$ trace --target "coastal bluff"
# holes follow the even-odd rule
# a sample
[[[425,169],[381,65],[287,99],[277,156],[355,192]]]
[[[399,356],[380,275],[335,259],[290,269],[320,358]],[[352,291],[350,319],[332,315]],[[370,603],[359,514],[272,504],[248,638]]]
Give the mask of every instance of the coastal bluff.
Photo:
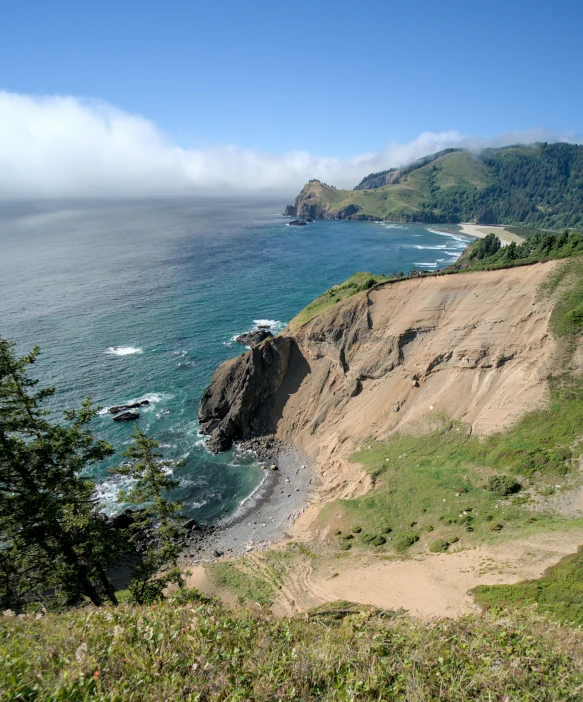
[[[397,429],[417,431],[444,416],[464,422],[472,433],[487,434],[500,430],[542,401],[556,344],[547,329],[553,301],[539,296],[538,287],[557,263],[552,261],[525,267],[386,282],[345,299],[301,326],[293,321],[283,333],[220,365],[203,395],[198,414],[203,433],[210,435],[209,446],[214,452],[228,449],[232,443],[254,435],[272,433],[303,448],[307,454],[322,460],[343,459],[366,439],[385,437]]]

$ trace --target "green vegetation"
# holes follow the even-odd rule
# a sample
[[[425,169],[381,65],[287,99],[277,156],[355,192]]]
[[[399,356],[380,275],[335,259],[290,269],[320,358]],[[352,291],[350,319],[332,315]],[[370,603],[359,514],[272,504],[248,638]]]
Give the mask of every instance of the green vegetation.
[[[395,550],[399,553],[403,553],[407,551],[411,546],[419,540],[419,536],[417,533],[409,532],[404,532],[399,534],[395,537],[394,546]]]
[[[157,443],[136,430],[133,443],[125,454],[131,460],[115,471],[134,479],[132,490],[119,498],[142,506],[134,515],[132,528],[115,528],[107,522],[95,497],[95,484],[83,474],[114,452],[112,445],[95,438],[88,427],[96,412],[88,398],[79,409],[65,412],[63,425],[50,421],[41,403],[56,392],[53,388],[37,389],[38,382],[29,376],[29,367],[37,361],[39,349],[21,358],[16,357],[13,344],[0,338],[0,608],[19,610],[39,603],[56,609],[83,603],[87,598],[98,607],[107,599],[117,605],[117,597],[107,572],[125,557],[127,564],[132,563],[133,574],[129,590],[138,603],[160,597],[168,582],[183,584],[176,562],[180,550],[178,520],[180,506],[163,496],[176,483],[165,474],[161,455],[156,452]]]
[[[472,591],[477,603],[484,607],[514,609],[536,605],[538,613],[547,615],[551,618],[570,625],[583,626],[583,545],[577,553],[568,556],[547,570],[541,578],[517,583],[512,585],[479,586]]]
[[[279,620],[261,613],[231,612],[215,601],[190,591],[152,607],[123,605],[116,608],[80,609],[60,615],[30,615],[25,618],[2,617],[0,621],[0,696],[7,702],[56,702],[60,700],[177,700],[218,702],[251,700],[312,701],[442,700],[446,702],[489,701],[501,699],[546,701],[579,699],[583,683],[583,669],[580,652],[583,641],[581,634],[529,616],[509,615],[503,623],[487,613],[482,617],[469,616],[427,623],[367,607],[338,603],[319,608],[308,616]]]
[[[506,497],[519,491],[522,487],[520,482],[509,476],[503,475],[497,475],[489,478],[488,483],[488,489],[501,497]]]
[[[442,553],[447,551],[449,547],[450,543],[442,539],[438,539],[434,541],[429,545],[429,551],[433,553]]]
[[[254,576],[242,570],[241,565],[237,565],[229,562],[217,562],[206,565],[206,569],[210,576],[216,584],[224,588],[241,599],[262,604],[272,604],[275,598],[275,594],[272,585],[265,580]]]
[[[374,275],[364,272],[358,272],[342,283],[331,288],[317,298],[292,319],[289,326],[292,329],[301,326],[337,303],[348,298],[357,293],[371,288],[378,283],[388,280],[386,276],[378,275]]]
[[[37,381],[29,376],[29,367],[37,361],[39,348],[21,358],[16,357],[13,344],[0,338],[0,601],[5,608],[17,608],[41,592],[57,605],[73,605],[87,597],[96,605],[102,604],[104,598],[117,602],[105,570],[119,557],[122,544],[116,533],[94,516],[93,483],[81,476],[82,472],[113,453],[112,446],[92,436],[88,426],[95,413],[88,399],[76,410],[65,412],[65,426],[51,422],[42,408],[42,402],[55,393],[54,388],[37,389]]]
[[[492,233],[470,244],[456,263],[451,266],[451,270],[491,270],[535,263],[555,259],[561,259],[581,256],[583,252],[583,234],[566,230],[559,234],[537,232],[518,245],[513,242],[506,246],[502,247],[499,238]]]
[[[342,508],[343,528],[350,529],[354,523],[362,527],[365,537],[356,541],[357,545],[367,545],[390,524],[397,533],[393,541],[387,538],[387,546],[401,551],[401,532],[408,533],[411,525],[451,543],[453,536],[462,537],[465,545],[486,540],[503,527],[506,534],[516,534],[522,530],[542,529],[559,520],[549,512],[528,510],[529,493],[524,499],[511,498],[521,484],[510,472],[528,484],[535,495],[543,496],[546,489],[571,472],[574,445],[580,438],[580,428],[583,424],[583,383],[563,376],[552,380],[549,406],[529,412],[510,429],[482,440],[469,435],[463,425],[443,417],[439,428],[427,434],[413,435],[396,435],[388,442],[368,441],[368,447],[353,455],[350,460],[362,464],[374,477],[375,487],[364,496],[332,504],[324,509],[321,518],[325,520]],[[492,521],[502,527],[493,529]]]
[[[563,143],[519,146],[485,150],[479,154],[461,150],[447,150],[420,160],[399,171],[391,184],[384,185],[386,175],[395,176],[395,171],[370,174],[353,190],[336,190],[315,181],[306,185],[295,202],[299,215],[362,219],[383,219],[405,221],[453,223],[463,221],[474,221],[480,223],[521,224],[546,228],[583,227],[583,146]]]
[[[183,588],[183,575],[178,566],[177,560],[183,547],[180,511],[183,506],[165,496],[179,485],[178,481],[170,477],[166,470],[167,464],[162,460],[162,454],[157,451],[158,442],[146,436],[136,427],[132,443],[122,455],[131,460],[112,472],[129,477],[134,481],[130,490],[120,492],[118,500],[143,506],[134,519],[132,526],[133,539],[139,546],[140,559],[134,567],[128,589],[137,604],[156,601],[161,598],[164,590],[171,583]],[[158,526],[154,538],[148,531],[154,523]]]

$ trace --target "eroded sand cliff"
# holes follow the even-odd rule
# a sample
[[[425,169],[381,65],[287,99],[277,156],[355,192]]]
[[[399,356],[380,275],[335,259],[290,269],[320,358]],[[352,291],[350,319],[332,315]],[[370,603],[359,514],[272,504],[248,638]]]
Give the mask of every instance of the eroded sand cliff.
[[[199,416],[217,451],[251,434],[274,431],[281,438],[301,445],[310,456],[318,457],[325,472],[330,462],[345,457],[368,437],[382,437],[397,429],[410,429],[442,413],[467,423],[475,433],[488,433],[501,429],[542,400],[554,342],[547,329],[553,303],[537,296],[538,285],[554,267],[555,261],[527,267],[407,280],[385,284],[344,301],[297,329],[291,329],[219,367],[204,395]]]

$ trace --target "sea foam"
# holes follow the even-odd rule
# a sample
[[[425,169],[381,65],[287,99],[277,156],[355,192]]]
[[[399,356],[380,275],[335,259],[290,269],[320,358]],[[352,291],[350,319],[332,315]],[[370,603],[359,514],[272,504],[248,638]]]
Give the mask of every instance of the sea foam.
[[[125,346],[115,346],[113,347],[108,347],[105,351],[105,353],[111,355],[122,356],[136,354],[143,354],[143,349],[139,347]]]

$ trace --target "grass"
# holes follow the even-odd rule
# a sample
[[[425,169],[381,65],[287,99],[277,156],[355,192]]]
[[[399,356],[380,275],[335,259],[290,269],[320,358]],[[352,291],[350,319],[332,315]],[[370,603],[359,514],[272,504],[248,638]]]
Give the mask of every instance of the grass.
[[[216,562],[205,566],[205,569],[215,583],[235,595],[243,601],[255,602],[268,605],[272,604],[275,598],[275,592],[272,584],[265,579],[251,575],[243,570],[241,563],[237,564],[226,562]]]
[[[234,612],[192,590],[151,608],[125,605],[114,608],[73,610],[65,614],[0,618],[0,697],[7,702],[107,701],[178,700],[214,702],[251,700],[310,701],[442,700],[446,702],[491,701],[499,699],[551,701],[579,699],[583,687],[582,634],[531,616],[510,614],[502,623],[489,614],[428,622],[343,602],[291,619],[278,620],[260,613]]]
[[[527,413],[509,429],[483,439],[468,435],[467,427],[444,416],[432,418],[431,431],[422,428],[414,434],[397,434],[388,441],[367,441],[365,447],[349,458],[360,464],[373,476],[374,488],[364,496],[329,504],[322,511],[319,519],[333,524],[336,530],[346,533],[358,526],[362,531],[351,543],[351,548],[371,548],[404,552],[410,548],[426,550],[437,538],[451,544],[457,538],[461,547],[563,525],[580,523],[576,518],[557,516],[546,498],[577,480],[574,470],[581,452],[581,428],[583,424],[583,378],[568,372],[568,361],[563,362],[557,354],[557,373],[549,377],[548,401],[546,406]],[[566,359],[571,352],[583,328],[575,314],[583,303],[583,259],[577,257],[563,262],[541,286],[539,296],[551,296],[556,300],[549,325]],[[405,546],[411,533],[415,533],[420,539]],[[374,540],[377,535],[385,535],[383,544]],[[531,508],[536,500],[537,510]]]
[[[358,272],[342,283],[331,288],[317,298],[295,316],[289,324],[289,328],[292,330],[301,326],[339,302],[370,288],[379,283],[389,279],[381,275],[375,275],[365,272]]]
[[[375,487],[364,496],[331,504],[322,511],[321,519],[333,521],[334,525],[345,533],[357,526],[363,529],[351,546],[370,548],[374,536],[386,533],[386,547],[401,551],[401,535],[419,531],[421,548],[438,538],[451,542],[451,537],[457,537],[466,545],[492,539],[500,532],[509,535],[545,528],[559,519],[550,510],[533,512],[530,508],[534,496],[540,499],[553,493],[557,482],[568,485],[574,457],[581,449],[572,450],[580,438],[583,421],[583,382],[562,376],[552,381],[549,406],[528,413],[510,429],[482,440],[469,435],[464,425],[441,416],[438,427],[426,434],[399,434],[387,441],[368,441],[367,447],[352,455],[350,460],[361,464],[374,477]],[[342,522],[334,518],[339,508],[342,514]]]
[[[508,585],[479,586],[472,591],[477,603],[484,607],[511,609],[521,608],[535,605],[538,612],[566,624],[583,627],[583,545],[577,553],[568,556],[547,570],[541,578]]]

